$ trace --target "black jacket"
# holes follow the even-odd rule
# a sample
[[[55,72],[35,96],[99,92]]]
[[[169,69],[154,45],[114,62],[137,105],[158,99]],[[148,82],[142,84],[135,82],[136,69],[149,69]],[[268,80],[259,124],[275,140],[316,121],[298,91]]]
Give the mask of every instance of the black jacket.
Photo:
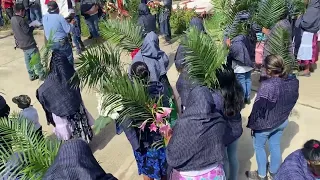
[[[23,17],[16,15],[14,15],[11,19],[12,28],[14,35],[15,40],[16,42],[16,46],[21,49],[25,50],[33,48],[35,48],[37,44],[34,38],[33,33],[34,28],[33,27],[29,27],[28,23],[25,21]]]

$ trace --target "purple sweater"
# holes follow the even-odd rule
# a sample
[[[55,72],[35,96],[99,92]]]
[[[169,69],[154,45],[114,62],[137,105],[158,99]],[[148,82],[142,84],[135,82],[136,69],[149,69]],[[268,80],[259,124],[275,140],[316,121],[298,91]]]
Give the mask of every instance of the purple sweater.
[[[277,77],[273,77],[264,81],[263,81],[257,93],[257,96],[255,100],[251,114],[250,114],[247,127],[253,130],[259,131],[264,130],[272,129],[277,127],[287,120],[291,112],[297,101],[299,94],[299,82],[296,77],[292,77],[285,79]]]
[[[242,124],[242,120],[240,112],[235,116],[231,117],[222,116],[227,121],[227,125],[225,130],[224,139],[224,143],[226,146],[230,144],[236,140],[242,135],[243,131]],[[222,95],[219,91],[214,91],[212,95],[214,100],[215,106],[216,104],[216,108],[221,114],[225,114],[223,113],[224,105],[224,99]]]
[[[307,161],[304,157],[301,151],[302,150],[296,150],[296,151],[290,154],[285,160],[282,164],[275,177],[274,180],[317,180],[309,170],[308,168]]]

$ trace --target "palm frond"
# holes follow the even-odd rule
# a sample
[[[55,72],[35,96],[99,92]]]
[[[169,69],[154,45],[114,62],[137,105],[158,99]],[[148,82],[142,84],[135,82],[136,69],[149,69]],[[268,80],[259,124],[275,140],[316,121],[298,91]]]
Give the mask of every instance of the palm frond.
[[[200,83],[209,87],[214,87],[218,85],[218,81],[216,75],[216,71],[221,68],[223,64],[225,64],[226,59],[227,51],[223,44],[219,43],[215,43],[213,39],[212,39],[207,35],[201,32],[194,28],[190,28],[190,31],[186,32],[186,38],[182,39],[182,44],[186,50],[186,65],[190,76],[195,79]]]
[[[209,18],[204,20],[204,24],[207,34],[213,38],[221,42],[223,41],[223,37],[224,31],[226,27],[225,22],[225,18],[224,13],[220,11],[216,11],[214,15],[213,16]]]
[[[116,121],[121,122],[127,119],[134,119],[137,123],[153,118],[153,114],[151,110],[152,106],[156,101],[150,97],[146,86],[142,84],[142,82],[134,78],[133,77],[131,81],[126,74],[119,74],[118,76],[114,76],[106,81],[103,85],[103,94],[104,94],[103,98],[102,109],[108,109],[110,113],[117,109],[122,108]]]
[[[266,49],[269,54],[274,54],[279,55],[284,59],[287,71],[289,72],[287,73],[292,73],[298,70],[298,63],[296,59],[294,57],[292,53],[292,47],[291,40],[290,42],[291,37],[288,31],[284,28],[280,26],[276,28],[273,33],[272,36],[270,36],[268,40],[268,45],[269,43],[268,49]]]
[[[2,144],[1,142],[0,147],[0,173],[1,177],[6,177],[9,179],[15,179],[19,176],[19,179],[41,179],[44,175],[47,170],[53,162],[56,155],[57,155],[61,142],[55,140],[51,140],[47,139],[40,135],[35,131],[33,123],[25,119],[19,118],[17,119],[0,119],[0,132]]]
[[[289,5],[289,9],[291,16],[296,16],[302,14],[306,11],[306,6],[303,0],[292,0],[294,1],[290,1]]]
[[[129,20],[123,20],[121,21],[117,20],[113,20],[109,19],[111,20],[104,21],[100,29],[101,34],[104,39],[110,42],[115,45],[120,47],[125,50],[129,52],[131,52],[136,49],[141,47],[142,45],[143,40],[142,35],[142,28],[135,23],[133,23]]]
[[[256,17],[256,22],[262,27],[268,28],[269,29],[277,23],[284,15],[288,10],[287,4],[285,0],[264,0],[266,1],[261,1],[261,2],[258,9],[258,13]]]
[[[50,67],[49,66],[50,59],[52,54],[51,46],[53,45],[53,38],[54,32],[52,31],[51,30],[49,38],[46,44],[41,48],[39,53],[34,54],[31,58],[30,62],[30,66],[33,67],[40,63],[43,67],[44,68],[45,76],[47,76],[49,72]]]
[[[77,75],[80,80],[81,86],[88,85],[90,89],[104,81],[115,73],[119,73],[122,69],[120,58],[120,50],[118,47],[114,47],[108,43],[104,44],[106,45],[101,45],[93,46],[87,49],[87,51],[80,55],[79,60],[76,64]]]

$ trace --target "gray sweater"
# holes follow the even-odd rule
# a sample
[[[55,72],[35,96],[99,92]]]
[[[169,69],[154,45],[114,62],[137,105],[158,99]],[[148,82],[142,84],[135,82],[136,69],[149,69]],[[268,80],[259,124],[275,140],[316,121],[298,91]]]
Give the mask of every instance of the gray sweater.
[[[37,46],[36,42],[33,36],[33,32],[34,28],[29,26],[22,16],[14,15],[11,19],[12,28],[14,35],[14,36],[16,43],[16,47],[21,48],[19,49],[25,50],[29,49],[34,48]]]

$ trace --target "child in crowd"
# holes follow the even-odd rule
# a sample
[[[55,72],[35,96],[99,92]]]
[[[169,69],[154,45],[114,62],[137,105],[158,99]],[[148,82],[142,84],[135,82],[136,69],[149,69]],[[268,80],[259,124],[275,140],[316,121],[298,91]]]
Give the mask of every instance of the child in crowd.
[[[230,49],[228,57],[228,64],[231,65],[234,70],[234,72],[238,81],[241,85],[243,89],[244,95],[244,101],[246,104],[250,104],[251,100],[250,101],[251,89],[252,82],[251,79],[251,72],[253,69],[254,63],[254,53],[255,51],[250,44],[250,40],[249,40],[248,36],[242,35],[238,35],[231,40]]]
[[[67,19],[71,21],[71,19],[74,19],[75,22],[74,27],[71,33],[72,33],[72,38],[73,42],[76,47],[76,51],[77,55],[81,54],[85,49],[85,47],[81,39],[81,29],[79,19],[80,21],[80,19],[76,17],[76,14],[74,9],[69,9],[69,13],[70,13],[69,17]]]
[[[320,142],[317,140],[309,140],[304,144],[303,148],[295,151],[288,156],[284,161],[274,179],[275,180],[319,180],[320,178]]]
[[[17,104],[20,109],[22,109],[20,113],[19,112],[19,117],[24,118],[34,123],[34,127],[37,132],[41,133],[42,129],[42,128],[39,122],[39,117],[37,111],[31,104],[31,98],[27,95],[20,95],[15,97],[11,100],[16,104]]]

